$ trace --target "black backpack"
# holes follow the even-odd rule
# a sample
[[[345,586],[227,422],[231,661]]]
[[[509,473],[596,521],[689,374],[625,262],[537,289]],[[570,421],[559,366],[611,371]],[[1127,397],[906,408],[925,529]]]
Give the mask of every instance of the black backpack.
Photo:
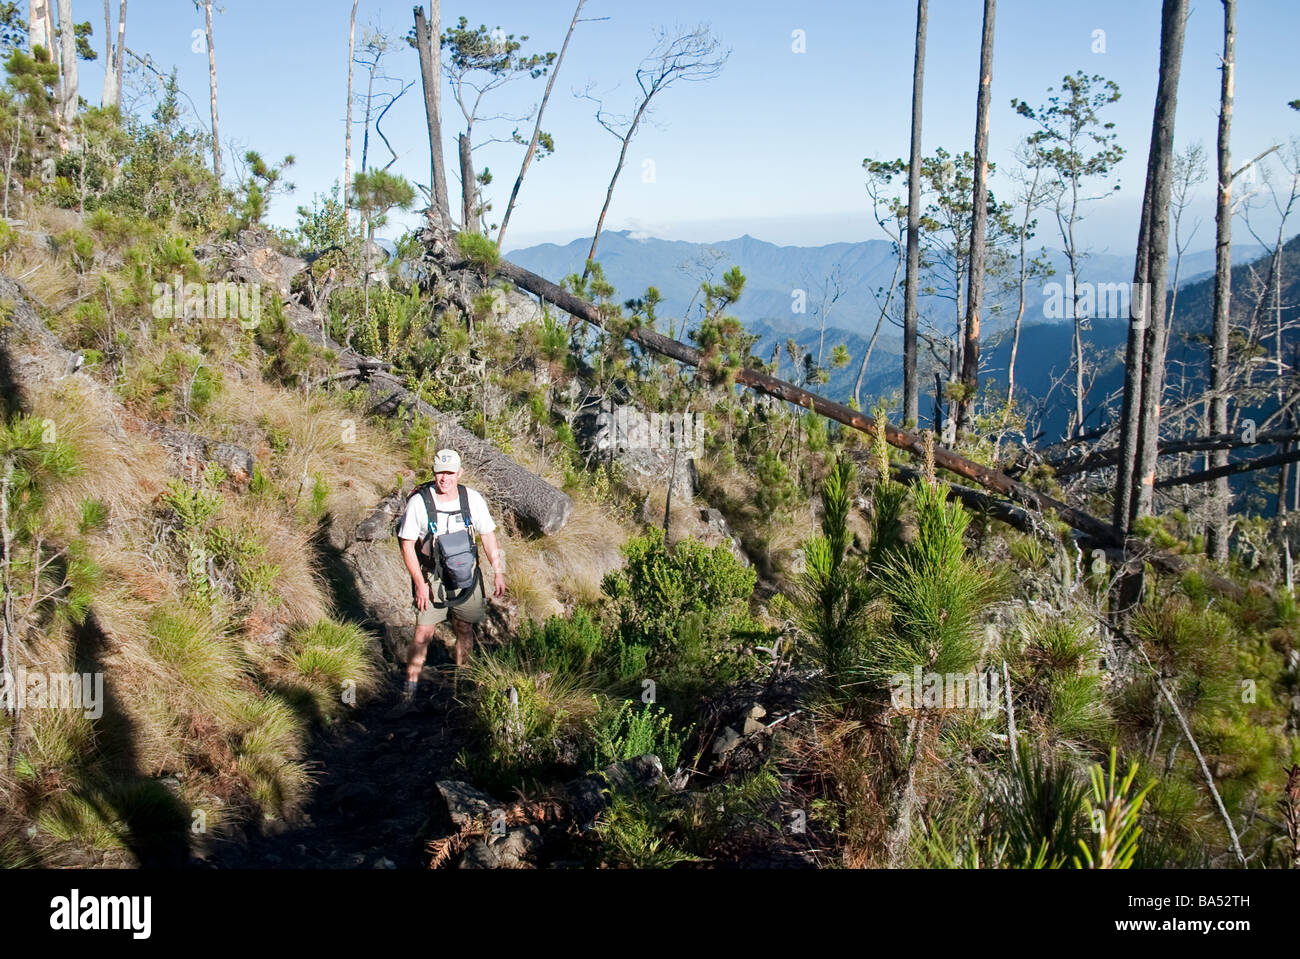
[[[416,552],[421,568],[431,573],[435,579],[443,583],[447,597],[446,603],[434,603],[436,607],[459,605],[470,597],[479,584],[480,576],[477,546],[466,487],[458,483],[458,510],[438,510],[433,499],[433,483],[420,485],[416,491],[422,498],[426,509],[427,529],[416,542]],[[437,515],[455,515],[458,511],[462,517],[464,529],[435,536]]]

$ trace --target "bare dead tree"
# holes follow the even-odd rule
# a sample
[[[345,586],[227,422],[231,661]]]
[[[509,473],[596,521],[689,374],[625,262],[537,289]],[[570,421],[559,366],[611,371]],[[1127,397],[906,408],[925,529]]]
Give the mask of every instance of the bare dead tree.
[[[918,0],[917,9],[911,117],[911,136],[908,169],[908,210],[905,278],[904,283],[904,365],[903,414],[904,424],[911,426],[919,422],[917,366],[917,321],[919,305],[920,230],[921,144],[923,87],[928,9],[927,0]]]
[[[416,48],[419,60],[425,107],[430,150],[430,192],[432,208],[436,212],[440,227],[446,230],[451,221],[442,145],[440,81],[441,39],[440,0],[431,0],[431,12],[427,18],[422,4],[414,7],[414,36],[412,41]]]
[[[969,417],[978,387],[978,373],[980,346],[980,312],[984,290],[988,192],[988,125],[993,62],[994,23],[996,12],[996,0],[985,0],[976,113],[976,128],[974,150],[972,230],[971,234],[965,321],[965,339],[961,371],[962,393],[957,405],[956,426],[959,430],[969,425]]]
[[[629,146],[647,115],[654,98],[678,81],[697,82],[709,80],[719,75],[730,55],[730,49],[720,51],[720,43],[707,26],[702,24],[686,33],[679,27],[671,31],[660,27],[655,45],[637,69],[635,78],[640,92],[631,116],[613,114],[604,110],[602,102],[585,91],[584,96],[597,101],[596,121],[620,142],[620,151],[595,228],[583,275],[584,281],[590,274],[590,264],[594,261],[599,240],[618,180],[624,167]]]
[[[391,36],[385,33],[377,23],[369,25],[363,35],[361,45],[362,51],[355,61],[367,70],[367,85],[364,97],[361,172],[367,172],[369,168],[369,140],[372,115],[376,133],[384,143],[390,154],[390,160],[382,169],[390,168],[398,157],[380,126],[383,117],[392,107],[414,84],[415,80],[405,81],[382,72],[382,62],[389,50],[393,41]],[[398,85],[396,91],[388,89],[375,90],[376,82]]]
[[[1235,85],[1235,22],[1236,0],[1221,0],[1224,14],[1224,36],[1221,75],[1221,95],[1217,139],[1216,241],[1215,273],[1213,297],[1213,339],[1210,360],[1210,387],[1209,432],[1217,434],[1226,433],[1228,428],[1228,397],[1231,282],[1231,255],[1232,183],[1230,137]],[[1228,558],[1230,530],[1228,513],[1230,493],[1227,477],[1222,477],[1214,482],[1210,492],[1209,515],[1206,528],[1206,555],[1217,561],[1226,562]],[[1228,465],[1227,451],[1218,451],[1210,456],[1209,469]]]
[[[70,128],[76,120],[78,99],[77,44],[70,0],[58,0],[59,27],[60,33],[60,58],[62,74],[59,111],[61,122],[65,128]]]
[[[501,247],[507,226],[517,201],[523,180],[533,159],[542,135],[541,125],[544,112],[549,100],[557,76],[586,0],[579,0],[559,54],[550,73],[543,97],[536,113],[536,120],[533,133],[522,161],[520,170],[512,190],[497,236],[497,247]]]
[[[121,109],[121,95],[127,0],[120,0],[116,46],[112,39],[112,23],[110,5],[110,0],[104,0],[105,40],[105,76],[100,106]]]
[[[345,136],[345,155],[343,189],[343,198],[344,220],[347,221],[350,196],[350,186],[352,182],[352,126],[355,44],[355,32],[356,16],[359,0],[353,0],[350,16],[349,31],[349,47]]]
[[[820,370],[823,363],[825,334],[827,323],[836,303],[848,292],[841,264],[836,264],[828,275],[821,280],[820,285],[819,300],[814,312],[818,319],[819,333],[816,367]],[[807,283],[811,287],[813,283]]]
[[[52,48],[53,32],[48,28],[49,10],[49,0],[29,0],[29,14],[28,25],[29,45],[33,53],[38,46],[44,48],[52,58],[55,52]]]
[[[1127,531],[1138,518],[1152,514],[1161,404],[1164,387],[1169,220],[1173,170],[1173,134],[1188,0],[1163,0],[1160,64],[1151,138],[1142,224],[1135,266],[1134,296],[1143,298],[1142,323],[1131,322],[1126,357],[1128,375],[1123,402],[1121,452],[1115,500],[1115,525]]]
[[[1023,318],[1026,308],[1026,294],[1028,282],[1033,277],[1046,275],[1052,270],[1043,255],[1032,258],[1028,257],[1028,241],[1033,237],[1036,224],[1034,213],[1044,203],[1048,192],[1044,183],[1044,166],[1038,153],[1023,143],[1017,154],[1021,162],[1020,171],[1015,175],[1019,184],[1017,200],[1023,207],[1023,216],[1017,235],[1018,253],[1017,302],[1008,367],[1008,400],[1004,416],[1004,424],[1009,417],[1015,401],[1015,372]]]
[[[1207,164],[1204,146],[1199,141],[1188,145],[1183,151],[1175,154],[1174,161],[1171,211],[1174,237],[1174,265],[1171,287],[1165,343],[1167,352],[1168,332],[1172,327],[1175,315],[1183,257],[1199,229],[1201,220],[1196,219],[1184,236],[1182,225],[1183,216],[1193,199],[1194,188],[1207,179]]]
[[[893,302],[905,256],[903,234],[906,228],[907,209],[898,198],[885,196],[884,189],[902,169],[900,162],[884,163],[867,159],[862,162],[868,173],[866,188],[872,203],[873,219],[892,244],[894,253],[894,267],[888,288],[883,291],[876,289],[871,291],[879,310],[875,326],[858,370],[853,391],[854,405],[861,410],[861,390],[869,363],[882,326]]]
[[[220,144],[216,69],[212,17],[212,0],[194,0],[195,8],[203,10],[205,18],[205,40],[209,64],[209,78],[213,168],[216,177],[219,182],[222,176],[222,160]]]

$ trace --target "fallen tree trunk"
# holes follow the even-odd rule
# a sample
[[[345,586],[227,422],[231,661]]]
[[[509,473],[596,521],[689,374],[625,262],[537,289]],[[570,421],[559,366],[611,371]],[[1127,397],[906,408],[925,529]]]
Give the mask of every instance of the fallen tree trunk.
[[[1099,540],[1115,545],[1122,545],[1122,536],[1115,527],[998,472],[936,445],[934,455],[936,465],[998,492],[1036,511],[1053,510],[1070,526]],[[736,373],[736,381],[765,394],[806,408],[873,436],[879,426],[875,420],[851,408],[755,370],[743,368]],[[600,326],[604,324],[597,307],[528,270],[502,260],[497,268],[499,274],[517,285],[553,303],[571,314]],[[657,353],[695,367],[699,367],[704,359],[698,350],[650,329],[638,326],[627,333],[628,338]],[[885,438],[891,445],[919,456],[925,455],[925,446],[920,434],[884,423]]]
[[[1226,434],[1161,441],[1158,448],[1160,455],[1217,450],[1225,450],[1280,443],[1300,439],[1300,431],[1290,430],[1270,430],[1257,433],[1253,441],[1245,441],[1235,434]],[[1069,457],[1046,461],[1046,465],[1052,467],[1058,477],[1071,475],[1115,464],[1118,452],[1112,448],[1089,453],[1081,457]]]
[[[1296,449],[1227,465],[1158,480],[1155,484],[1156,489],[1207,482],[1219,478],[1300,461],[1300,449]]]
[[[972,512],[986,514],[1024,533],[1054,540],[1056,536],[1055,530],[1043,521],[1042,515],[967,486],[953,482],[944,482],[944,487],[950,497],[955,499]],[[919,468],[895,465],[890,469],[894,479],[907,485],[915,485],[925,478],[925,473]]]
[[[395,415],[406,409],[430,419],[435,427],[435,441],[439,447],[455,448],[461,455],[464,466],[486,485],[494,498],[517,518],[523,527],[548,535],[560,531],[573,511],[573,502],[569,496],[536,474],[517,464],[493,445],[458,425],[453,418],[420,399],[407,389],[398,377],[380,370],[362,368],[355,373],[364,379],[376,413]]]
[[[933,454],[936,465],[1006,496],[1028,509],[1039,513],[1052,509],[1067,525],[1091,538],[1100,548],[1118,548],[1128,561],[1145,560],[1164,572],[1179,573],[1189,568],[1185,560],[1169,552],[1155,551],[1141,539],[1125,538],[1116,527],[979,463],[974,462],[942,447],[934,446]],[[868,435],[875,435],[880,426],[872,417],[755,370],[744,368],[735,373],[736,382],[777,399],[804,407]],[[596,306],[544,278],[508,261],[501,260],[495,269],[498,275],[581,319],[603,328],[604,320]],[[698,350],[646,327],[632,328],[624,336],[651,351],[697,368],[704,359]],[[888,444],[918,456],[925,456],[925,444],[919,434],[884,423],[882,428]],[[1240,586],[1222,577],[1206,574],[1207,582],[1219,591],[1235,598],[1244,594]]]

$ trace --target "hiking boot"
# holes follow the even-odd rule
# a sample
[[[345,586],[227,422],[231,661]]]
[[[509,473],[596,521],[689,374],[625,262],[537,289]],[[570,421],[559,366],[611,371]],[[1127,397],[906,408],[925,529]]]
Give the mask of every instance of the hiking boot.
[[[390,721],[394,721],[405,717],[415,709],[415,703],[413,697],[408,697],[403,695],[393,707],[384,714],[384,719]]]
[[[385,720],[397,720],[407,715],[416,708],[415,696],[418,683],[407,682],[398,699],[396,704],[383,715]]]

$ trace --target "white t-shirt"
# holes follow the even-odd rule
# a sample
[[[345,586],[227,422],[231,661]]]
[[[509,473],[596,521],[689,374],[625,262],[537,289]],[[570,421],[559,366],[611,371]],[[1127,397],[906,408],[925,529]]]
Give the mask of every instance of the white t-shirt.
[[[465,525],[460,510],[459,497],[454,491],[449,499],[444,501],[439,499],[436,489],[431,489],[437,515],[436,534],[440,535],[465,529]],[[416,540],[428,530],[428,519],[423,497],[414,493],[408,501],[399,535],[399,539]],[[467,488],[467,496],[472,524],[479,535],[493,532],[497,527],[489,512],[486,501],[478,491]]]

